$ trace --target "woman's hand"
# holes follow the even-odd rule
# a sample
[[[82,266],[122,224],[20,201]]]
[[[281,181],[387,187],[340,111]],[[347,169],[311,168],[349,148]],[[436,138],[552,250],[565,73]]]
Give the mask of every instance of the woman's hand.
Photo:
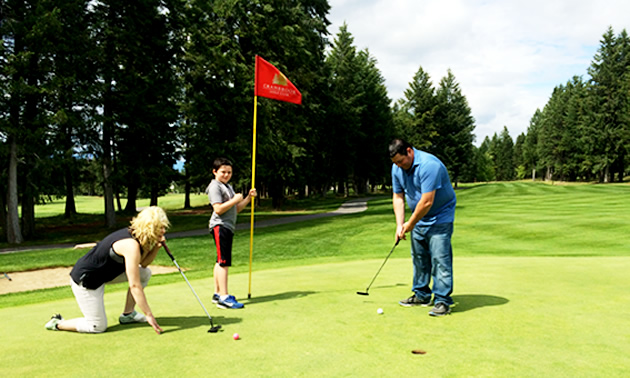
[[[153,328],[157,334],[161,334],[163,331],[164,330],[160,327],[155,318],[152,314],[145,314],[146,317],[148,322]]]

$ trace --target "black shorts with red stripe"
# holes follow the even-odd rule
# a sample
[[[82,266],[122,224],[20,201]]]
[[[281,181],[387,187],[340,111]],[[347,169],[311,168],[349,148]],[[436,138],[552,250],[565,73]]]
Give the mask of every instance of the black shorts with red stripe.
[[[211,233],[215,243],[217,253],[217,257],[216,262],[221,266],[227,267],[231,266],[232,250],[232,246],[234,233],[229,229],[221,225],[218,225],[211,229]]]

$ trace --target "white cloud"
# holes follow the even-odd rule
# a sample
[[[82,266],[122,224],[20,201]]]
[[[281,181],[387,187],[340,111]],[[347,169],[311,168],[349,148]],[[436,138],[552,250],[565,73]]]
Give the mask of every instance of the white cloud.
[[[526,131],[535,109],[544,107],[554,87],[566,83],[575,75],[587,77],[587,70],[600,43],[601,37],[611,25],[617,35],[623,29],[630,30],[630,3],[626,0],[521,0],[329,0],[331,7],[329,19],[332,23],[329,30],[334,38],[345,21],[358,49],[368,49],[378,62],[378,66],[386,81],[390,96],[394,101],[400,98],[420,66],[428,73],[435,87],[451,68],[470,105],[476,122],[477,145],[487,136],[499,134],[506,125],[513,138]]]

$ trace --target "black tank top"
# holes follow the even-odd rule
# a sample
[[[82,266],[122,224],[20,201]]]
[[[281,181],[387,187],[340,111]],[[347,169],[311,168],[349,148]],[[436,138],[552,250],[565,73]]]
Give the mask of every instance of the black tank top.
[[[71,271],[70,275],[74,282],[89,289],[95,289],[117,277],[125,271],[124,257],[116,254],[112,249],[112,245],[116,242],[123,239],[133,238],[129,229],[125,228],[114,232],[107,236],[94,247],[85,255],[79,259]]]

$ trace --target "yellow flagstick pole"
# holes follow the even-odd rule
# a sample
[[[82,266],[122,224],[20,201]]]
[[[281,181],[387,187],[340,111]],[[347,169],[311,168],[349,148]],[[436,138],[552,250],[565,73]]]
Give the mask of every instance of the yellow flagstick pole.
[[[251,198],[251,209],[250,232],[250,239],[249,262],[249,278],[248,295],[248,299],[252,298],[251,297],[252,270],[253,250],[253,244],[254,224],[255,202],[255,198]],[[257,133],[256,129],[257,117],[257,96],[254,96],[254,105],[253,128],[253,137],[252,160],[252,178],[251,183],[252,189],[255,188],[255,179],[256,157],[256,137]]]

